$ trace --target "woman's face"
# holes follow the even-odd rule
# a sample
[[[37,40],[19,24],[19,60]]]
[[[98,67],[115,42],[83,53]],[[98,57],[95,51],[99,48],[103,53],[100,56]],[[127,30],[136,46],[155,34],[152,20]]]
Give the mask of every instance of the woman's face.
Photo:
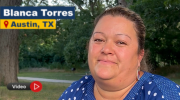
[[[141,60],[143,56],[144,55],[138,55],[138,42],[137,35],[135,29],[134,23],[131,21],[125,18],[120,16],[115,16],[107,15],[103,17],[102,17],[97,24],[93,32],[92,36],[90,40],[88,54],[88,61],[91,73],[95,79],[109,80],[114,79],[121,79],[118,81],[123,81],[127,79],[136,79],[136,73]]]

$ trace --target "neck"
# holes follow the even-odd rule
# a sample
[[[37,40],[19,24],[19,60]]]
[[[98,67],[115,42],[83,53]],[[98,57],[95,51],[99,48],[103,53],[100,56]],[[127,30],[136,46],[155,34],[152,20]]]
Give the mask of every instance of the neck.
[[[99,87],[97,83],[96,82],[94,86],[94,90],[95,98],[98,100],[123,100],[129,92],[133,86],[134,86],[137,81],[138,80],[134,80],[130,85],[123,89],[114,91],[109,91],[105,90],[100,87]]]
[[[119,87],[120,85],[116,84],[118,82],[113,82],[114,84],[113,86],[112,84],[108,86],[107,84],[109,83],[105,82],[101,83],[95,82],[94,87],[94,95],[96,99],[97,100],[123,100],[129,92],[137,82],[138,81],[135,77],[134,81],[133,81],[128,85],[125,86],[125,87],[121,85],[121,86],[123,87]],[[143,74],[144,73],[140,71],[140,78]],[[107,83],[104,87],[103,83]]]

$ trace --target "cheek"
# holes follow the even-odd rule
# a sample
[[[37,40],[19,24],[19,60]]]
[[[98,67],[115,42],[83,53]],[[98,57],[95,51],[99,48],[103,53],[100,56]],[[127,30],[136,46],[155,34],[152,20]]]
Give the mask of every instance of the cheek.
[[[91,71],[92,72],[93,72],[92,70],[93,66],[94,68],[97,62],[97,60],[100,54],[101,50],[101,46],[98,45],[91,42],[90,42],[89,46],[88,55],[88,61],[89,67]]]
[[[115,50],[117,51],[116,52],[117,58],[121,64],[128,64],[126,65],[132,64],[136,64],[137,62],[137,60],[138,56],[136,51],[138,50],[136,50],[133,48],[134,49],[130,48],[119,48]]]
[[[127,60],[127,58],[128,58],[130,54],[128,53],[129,51],[125,48],[121,47],[123,48],[116,48],[115,51],[117,58],[121,64],[123,60]]]
[[[102,47],[99,45],[91,42],[89,46],[89,50],[88,53],[89,57],[94,57],[99,55],[101,51]]]

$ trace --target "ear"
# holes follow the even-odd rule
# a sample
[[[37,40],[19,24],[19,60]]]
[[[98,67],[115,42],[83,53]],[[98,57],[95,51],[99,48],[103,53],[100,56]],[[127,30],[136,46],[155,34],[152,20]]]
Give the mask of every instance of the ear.
[[[140,66],[140,63],[144,56],[144,49],[142,49],[139,54],[138,57],[138,66]]]

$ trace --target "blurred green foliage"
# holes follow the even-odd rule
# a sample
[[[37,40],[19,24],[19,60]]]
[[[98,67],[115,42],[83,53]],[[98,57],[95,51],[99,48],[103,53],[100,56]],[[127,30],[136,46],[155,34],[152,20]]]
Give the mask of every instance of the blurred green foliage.
[[[139,13],[143,19],[145,23],[147,29],[146,32],[146,50],[150,51],[149,52],[150,62],[156,67],[160,66],[161,65],[163,66],[178,65],[180,61],[180,56],[176,56],[179,55],[180,55],[180,46],[179,48],[180,42],[180,29],[179,24],[180,20],[179,16],[180,12],[180,3],[174,3],[180,1],[178,0],[141,0],[132,5],[131,9],[135,10],[135,12]]]
[[[53,69],[55,68],[62,69],[69,69],[73,67],[78,68],[88,68],[87,59],[87,51],[86,47],[87,45],[93,30],[93,22],[96,17],[103,11],[108,8],[114,7],[118,4],[118,0],[89,0],[72,0],[67,0],[68,4],[76,7],[75,19],[65,20],[57,20],[57,29],[53,30],[21,30],[19,38],[20,42],[20,48],[19,61],[20,69],[27,67],[45,67]],[[132,0],[126,0],[127,3],[129,3],[131,9],[140,14],[143,19],[147,29],[146,33],[146,45],[145,47],[146,51],[149,51],[149,62],[156,68],[160,66],[178,65],[180,61],[180,46],[180,17],[179,19],[180,11],[180,0]],[[30,0],[31,2],[28,2],[29,0],[25,0],[24,4],[29,6],[34,5],[38,6],[41,5],[38,1],[35,4],[33,0]],[[54,3],[56,5],[61,5],[55,0]],[[47,4],[46,0],[42,2]]]

